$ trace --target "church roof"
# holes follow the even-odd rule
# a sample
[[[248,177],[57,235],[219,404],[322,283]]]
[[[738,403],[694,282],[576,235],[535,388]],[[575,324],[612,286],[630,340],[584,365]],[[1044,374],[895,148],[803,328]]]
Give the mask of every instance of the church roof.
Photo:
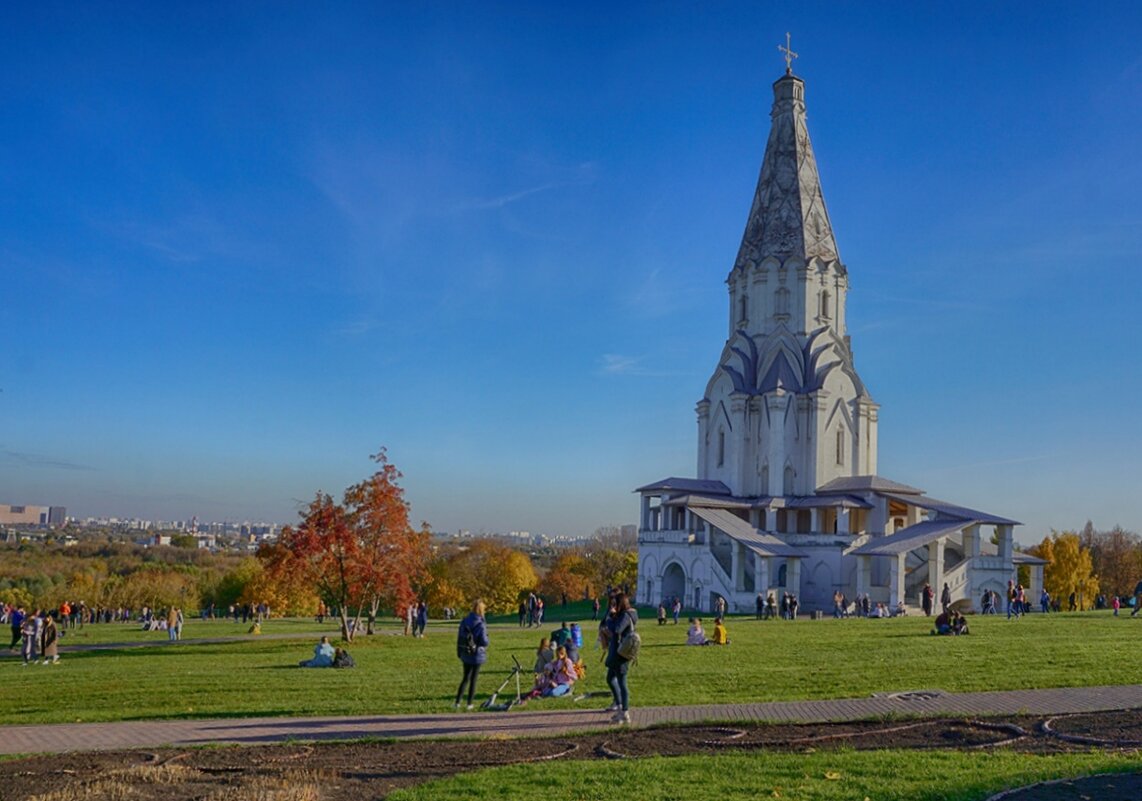
[[[741,509],[749,510],[758,506],[755,500],[728,496],[693,493],[682,495],[674,496],[662,502],[667,506],[683,506],[698,505],[707,507]]]
[[[817,167],[806,123],[803,80],[789,73],[773,83],[774,101],[771,112],[771,128],[753,202],[735,265],[739,269],[772,256],[784,261],[789,258],[839,260],[839,254],[822,194]]]
[[[872,504],[855,496],[839,495],[792,497],[786,500],[785,508],[792,509],[835,508],[856,508],[867,509],[872,508]]]
[[[838,478],[830,481],[817,488],[817,494],[840,494],[858,492],[898,493],[908,495],[922,495],[924,491],[920,489],[903,484],[875,475],[865,475]],[[916,499],[909,499],[906,501],[912,503]]]
[[[885,497],[933,511],[945,516],[973,521],[979,523],[995,525],[1022,525],[1017,521],[986,512],[956,505],[925,496],[905,495],[888,492],[881,492]]]
[[[755,553],[764,557],[802,557],[806,555],[774,536],[762,533],[737,516],[723,509],[692,506],[688,510],[734,539],[749,547]]]
[[[902,529],[891,535],[874,537],[868,542],[850,552],[851,555],[867,555],[890,556],[908,552],[938,539],[956,533],[974,521],[960,520],[940,520],[938,521],[924,521]]]
[[[728,496],[732,494],[728,486],[718,480],[709,480],[673,477],[669,477],[644,486],[633,491],[638,492],[663,491],[691,492],[714,495],[723,495]]]

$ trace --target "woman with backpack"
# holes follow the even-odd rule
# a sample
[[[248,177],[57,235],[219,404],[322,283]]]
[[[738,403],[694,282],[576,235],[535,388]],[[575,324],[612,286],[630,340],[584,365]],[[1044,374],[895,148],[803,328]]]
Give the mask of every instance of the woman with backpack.
[[[486,608],[482,600],[477,599],[473,604],[470,613],[461,621],[458,632],[457,652],[463,666],[463,676],[457,691],[454,707],[459,710],[464,689],[467,684],[467,709],[472,711],[474,693],[480,666],[486,662],[489,640],[484,616]]]
[[[614,599],[612,610],[604,625],[607,636],[608,653],[604,664],[608,667],[607,681],[613,696],[613,704],[606,710],[615,712],[614,721],[620,723],[629,723],[629,693],[627,683],[627,673],[630,660],[620,653],[620,647],[625,637],[635,634],[637,623],[637,613],[631,607],[627,596],[623,593],[617,593]]]

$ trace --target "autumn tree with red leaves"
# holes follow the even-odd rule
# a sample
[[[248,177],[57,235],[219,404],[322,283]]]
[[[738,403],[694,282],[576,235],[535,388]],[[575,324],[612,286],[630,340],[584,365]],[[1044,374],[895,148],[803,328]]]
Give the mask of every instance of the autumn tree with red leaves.
[[[426,523],[419,532],[409,525],[409,506],[397,481],[403,476],[388,460],[384,448],[371,457],[379,467],[369,478],[346,489],[342,504],[335,503],[330,495],[319,492],[303,513],[299,526],[284,528],[276,548],[263,551],[268,573],[288,583],[305,582],[330,609],[337,609],[343,639],[351,642],[364,614],[369,618],[369,634],[381,605],[397,608],[412,601],[416,588],[423,579],[430,556]]]

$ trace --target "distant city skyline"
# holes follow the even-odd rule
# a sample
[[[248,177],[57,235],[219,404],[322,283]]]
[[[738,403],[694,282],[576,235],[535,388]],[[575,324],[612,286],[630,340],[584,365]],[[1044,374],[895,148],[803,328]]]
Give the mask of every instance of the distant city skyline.
[[[68,515],[292,521],[319,489],[335,496],[370,473],[379,446],[402,471],[413,520],[440,529],[530,530],[580,534],[638,519],[637,485],[663,476],[695,474],[695,410],[726,338],[726,278],[742,234],[765,146],[772,82],[783,73],[786,30],[806,85],[810,130],[839,251],[851,278],[847,320],[860,373],[880,407],[880,474],[1023,521],[1015,538],[1029,545],[1057,527],[1142,528],[1142,435],[1134,421],[1142,379],[1132,367],[1142,332],[1134,301],[1142,295],[1142,166],[1137,143],[1142,124],[1142,6],[1132,2],[927,5],[643,3],[566,8],[509,4],[292,8],[207,3],[184,9],[137,4],[112,14],[97,6],[11,6],[0,13],[12,35],[0,58],[0,257],[5,299],[0,352],[0,501],[68,507]]]

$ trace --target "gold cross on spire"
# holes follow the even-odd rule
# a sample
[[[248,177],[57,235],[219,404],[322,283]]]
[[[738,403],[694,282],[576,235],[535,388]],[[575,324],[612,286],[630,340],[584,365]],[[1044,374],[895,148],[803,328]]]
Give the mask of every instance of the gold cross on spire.
[[[786,65],[786,75],[792,75],[792,63],[793,59],[797,58],[798,54],[790,49],[791,37],[789,31],[786,34],[786,44],[783,46],[778,44],[778,50],[784,54]]]

